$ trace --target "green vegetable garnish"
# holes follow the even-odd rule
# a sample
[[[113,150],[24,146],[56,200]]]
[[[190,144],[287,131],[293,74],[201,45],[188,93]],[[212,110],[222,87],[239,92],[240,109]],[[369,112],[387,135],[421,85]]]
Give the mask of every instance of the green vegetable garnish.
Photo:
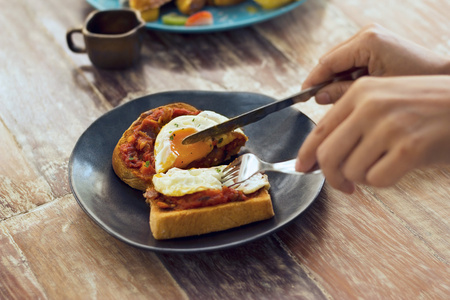
[[[186,22],[187,18],[186,16],[180,15],[176,13],[170,13],[163,15],[161,19],[163,24],[170,25],[180,26],[184,26]]]
[[[145,167],[148,168],[150,163],[151,162],[147,161],[145,163]]]

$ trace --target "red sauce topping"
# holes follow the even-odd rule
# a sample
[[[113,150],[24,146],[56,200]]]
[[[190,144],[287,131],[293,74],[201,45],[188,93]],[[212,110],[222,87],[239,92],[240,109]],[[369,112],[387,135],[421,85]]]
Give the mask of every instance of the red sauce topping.
[[[208,190],[185,195],[180,197],[166,196],[157,192],[153,189],[148,189],[144,196],[149,200],[156,204],[159,208],[171,210],[184,210],[218,205],[232,202],[245,201],[252,195],[246,195],[239,191],[224,186],[221,190]]]
[[[151,178],[156,173],[155,170],[154,143],[157,135],[163,126],[175,118],[182,115],[197,115],[200,111],[193,112],[185,109],[178,108],[162,107],[162,108],[151,111],[151,113],[146,112],[147,116],[143,119],[141,123],[134,127],[132,134],[128,136],[127,141],[119,147],[121,158],[125,163],[127,167],[139,170],[138,176],[142,178]]]

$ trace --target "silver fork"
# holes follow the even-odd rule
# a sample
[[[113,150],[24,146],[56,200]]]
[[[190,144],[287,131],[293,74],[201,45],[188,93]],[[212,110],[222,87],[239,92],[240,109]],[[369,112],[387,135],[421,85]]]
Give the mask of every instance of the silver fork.
[[[241,183],[257,173],[265,171],[275,171],[290,174],[300,175],[315,174],[320,174],[322,173],[320,169],[316,169],[310,172],[303,173],[295,171],[295,163],[296,159],[275,163],[270,163],[263,161],[253,154],[247,153],[237,158],[225,168],[223,169],[222,173],[221,182],[228,186],[236,185]]]

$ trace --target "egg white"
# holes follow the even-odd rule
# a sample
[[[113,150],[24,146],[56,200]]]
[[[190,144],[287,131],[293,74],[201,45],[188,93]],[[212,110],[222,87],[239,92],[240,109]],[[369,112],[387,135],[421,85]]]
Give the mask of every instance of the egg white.
[[[215,125],[218,124],[222,123],[230,119],[228,118],[215,112],[205,110],[207,111],[202,111],[198,116],[207,118],[215,122]],[[218,146],[218,147],[222,147],[233,141],[234,138],[232,134],[224,134],[217,137],[217,139],[221,141]],[[245,135],[243,131],[239,128],[233,131],[239,133]]]
[[[224,165],[210,168],[195,168],[187,170],[176,168],[172,168],[165,173],[160,173],[153,176],[153,183],[156,191],[167,196],[181,196],[207,190],[221,190],[223,185],[220,180],[222,175],[222,170],[227,166]],[[270,185],[268,180],[267,175],[258,173],[240,185],[232,188],[242,191],[245,194],[250,194],[257,191],[262,188],[270,189]]]
[[[177,154],[172,151],[171,146],[171,141],[173,133],[184,128],[192,128],[198,131],[200,131],[225,121],[229,119],[228,118],[212,111],[204,111],[195,116],[190,115],[180,116],[172,120],[162,128],[156,138],[154,150],[155,156],[155,169],[157,173],[162,173],[175,166],[173,165],[177,158]],[[227,133],[216,138],[219,142],[217,147],[222,147],[233,141],[235,137],[233,133]],[[243,132],[240,129],[234,130],[245,136]],[[211,145],[210,150],[213,151],[212,140],[208,141]]]
[[[240,184],[236,187],[232,187],[235,189],[241,191],[245,194],[250,194],[255,192],[264,187],[264,188],[269,189],[270,187],[270,183],[269,183],[267,175],[261,173],[257,173],[251,177]]]

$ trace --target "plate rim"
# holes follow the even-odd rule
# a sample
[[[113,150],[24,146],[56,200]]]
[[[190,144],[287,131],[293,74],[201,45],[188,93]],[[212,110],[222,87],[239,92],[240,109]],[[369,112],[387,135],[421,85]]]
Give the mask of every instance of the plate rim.
[[[250,92],[211,91],[195,90],[175,90],[155,93],[144,95],[121,104],[111,109],[100,116],[91,123],[83,132],[78,139],[74,146],[69,159],[68,168],[68,176],[70,188],[73,196],[78,204],[94,223],[113,237],[127,244],[140,249],[161,253],[197,253],[214,251],[228,249],[249,243],[273,234],[282,229],[296,219],[308,209],[316,200],[323,188],[326,179],[321,175],[321,182],[318,189],[315,192],[312,200],[307,203],[303,210],[294,215],[289,218],[285,219],[278,225],[255,235],[224,244],[194,248],[183,248],[159,247],[141,244],[131,240],[120,234],[110,229],[110,227],[99,219],[94,212],[89,209],[78,194],[74,186],[73,165],[76,154],[76,150],[84,137],[95,124],[99,122],[108,115],[115,111],[131,105],[136,102],[141,101],[146,101],[147,98],[162,95],[193,93],[216,94],[222,93],[231,94],[239,94],[243,93],[257,95],[261,95],[270,98],[274,101],[277,100],[262,94]],[[299,110],[294,110],[309,120],[312,124],[316,125],[310,118]],[[289,109],[295,109],[291,107]]]

